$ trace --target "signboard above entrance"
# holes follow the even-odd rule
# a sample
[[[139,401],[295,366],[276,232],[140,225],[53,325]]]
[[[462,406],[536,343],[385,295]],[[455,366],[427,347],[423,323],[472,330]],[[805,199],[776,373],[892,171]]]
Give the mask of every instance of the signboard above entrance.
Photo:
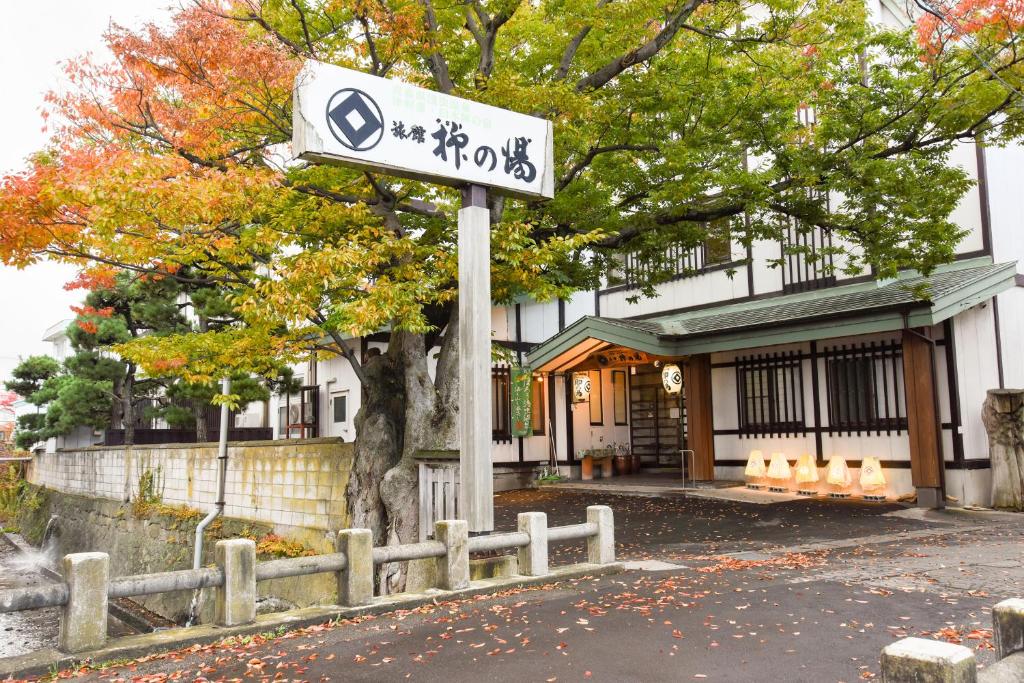
[[[320,62],[307,61],[297,77],[294,92],[293,151],[296,157],[311,161],[341,164],[453,186],[480,185],[508,195],[524,197],[553,197],[552,125],[549,121]]]

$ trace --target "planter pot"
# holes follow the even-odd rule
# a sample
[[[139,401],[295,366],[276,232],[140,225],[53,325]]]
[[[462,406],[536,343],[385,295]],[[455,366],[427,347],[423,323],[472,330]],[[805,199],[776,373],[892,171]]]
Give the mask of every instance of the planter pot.
[[[581,479],[585,481],[589,481],[593,479],[593,470],[594,462],[592,456],[586,455],[582,458],[581,465]]]
[[[607,478],[612,476],[613,472],[613,459],[608,457],[601,459],[601,470],[602,478]]]
[[[631,458],[627,455],[616,455],[614,458],[614,464],[616,475],[625,475],[630,473],[631,469]]]

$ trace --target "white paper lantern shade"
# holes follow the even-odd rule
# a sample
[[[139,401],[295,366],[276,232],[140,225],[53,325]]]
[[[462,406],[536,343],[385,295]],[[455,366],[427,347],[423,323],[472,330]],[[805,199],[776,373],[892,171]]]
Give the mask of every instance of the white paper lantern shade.
[[[573,373],[573,403],[580,403],[589,401],[592,387],[592,382],[588,373]]]
[[[862,462],[860,474],[860,485],[863,492],[865,500],[874,501],[884,501],[886,498],[885,493],[886,481],[878,458],[869,456],[864,458]]]
[[[682,390],[683,382],[682,373],[678,365],[674,364],[668,364],[663,367],[662,374],[662,379],[663,385],[667,393],[671,395],[679,394]]]
[[[798,495],[812,496],[817,494],[817,484],[819,480],[819,475],[817,466],[814,457],[808,453],[804,453],[798,459],[795,469],[795,480],[797,484],[797,491]]]
[[[786,492],[788,489],[788,483],[792,475],[790,466],[786,457],[782,452],[774,452],[771,457],[766,476],[770,480],[769,491],[778,492]]]
[[[754,489],[762,489],[763,485],[762,481],[766,474],[767,470],[762,451],[758,450],[752,450],[749,455],[745,471],[745,475],[747,479],[747,488]]]
[[[844,456],[831,456],[826,472],[826,481],[830,486],[829,496],[837,498],[848,498],[850,495],[849,489],[852,483],[852,477]]]

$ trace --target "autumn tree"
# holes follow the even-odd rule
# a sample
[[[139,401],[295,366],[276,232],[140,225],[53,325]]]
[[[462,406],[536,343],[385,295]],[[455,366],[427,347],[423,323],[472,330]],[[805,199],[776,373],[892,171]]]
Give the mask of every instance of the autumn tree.
[[[502,304],[524,294],[542,301],[594,286],[625,249],[655,255],[668,245],[695,246],[725,220],[735,241],[782,240],[782,217],[833,231],[850,271],[871,268],[881,278],[911,266],[926,272],[952,258],[961,231],[948,217],[971,183],[965,171],[946,163],[956,144],[980,138],[993,145],[1020,138],[1022,121],[1017,92],[1003,83],[1020,83],[1019,27],[977,36],[991,69],[976,59],[978,46],[870,25],[861,2],[724,1],[480,0],[436,5],[430,0],[292,0],[204,0],[177,12],[167,27],[112,28],[106,39],[115,60],[107,66],[80,60],[68,66],[71,89],[50,99],[56,120],[52,146],[32,159],[27,170],[4,179],[0,200],[0,253],[8,263],[25,264],[45,256],[79,263],[91,274],[115,266],[227,290],[237,323],[195,334],[142,338],[119,349],[150,372],[206,383],[228,373],[268,373],[281,361],[340,355],[350,362],[364,390],[348,498],[352,525],[373,528],[377,544],[416,537],[415,470],[411,457],[420,448],[457,447],[455,191],[342,168],[290,162],[292,80],[305,59],[317,59],[550,119],[554,122],[556,196],[550,201],[491,198],[493,300]],[[364,363],[354,350],[354,337],[389,329],[388,350]],[[818,124],[807,127],[795,113],[813,107]],[[428,373],[428,355],[437,353],[436,371]]]

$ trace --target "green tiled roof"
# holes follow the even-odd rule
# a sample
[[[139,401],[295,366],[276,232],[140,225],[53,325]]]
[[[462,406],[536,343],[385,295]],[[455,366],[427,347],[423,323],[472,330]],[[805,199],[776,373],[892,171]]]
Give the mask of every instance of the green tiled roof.
[[[994,264],[986,257],[949,264],[927,277],[909,272],[894,280],[862,282],[795,294],[776,296],[639,319],[585,317],[537,347],[529,355],[530,364],[540,369],[583,341],[596,340],[662,355],[677,356],[886,331],[937,324],[1013,285],[1016,274],[1016,263]]]
[[[984,265],[936,273],[929,277],[917,276],[891,281],[881,286],[875,281],[719,307],[648,320],[659,324],[661,334],[677,336],[743,329],[761,325],[781,324],[825,317],[845,316],[864,312],[897,308],[925,307],[957,292],[969,288],[971,284],[1005,272],[1011,278],[1015,273],[1015,263]],[[927,300],[918,299],[915,293],[922,285],[926,287]]]

